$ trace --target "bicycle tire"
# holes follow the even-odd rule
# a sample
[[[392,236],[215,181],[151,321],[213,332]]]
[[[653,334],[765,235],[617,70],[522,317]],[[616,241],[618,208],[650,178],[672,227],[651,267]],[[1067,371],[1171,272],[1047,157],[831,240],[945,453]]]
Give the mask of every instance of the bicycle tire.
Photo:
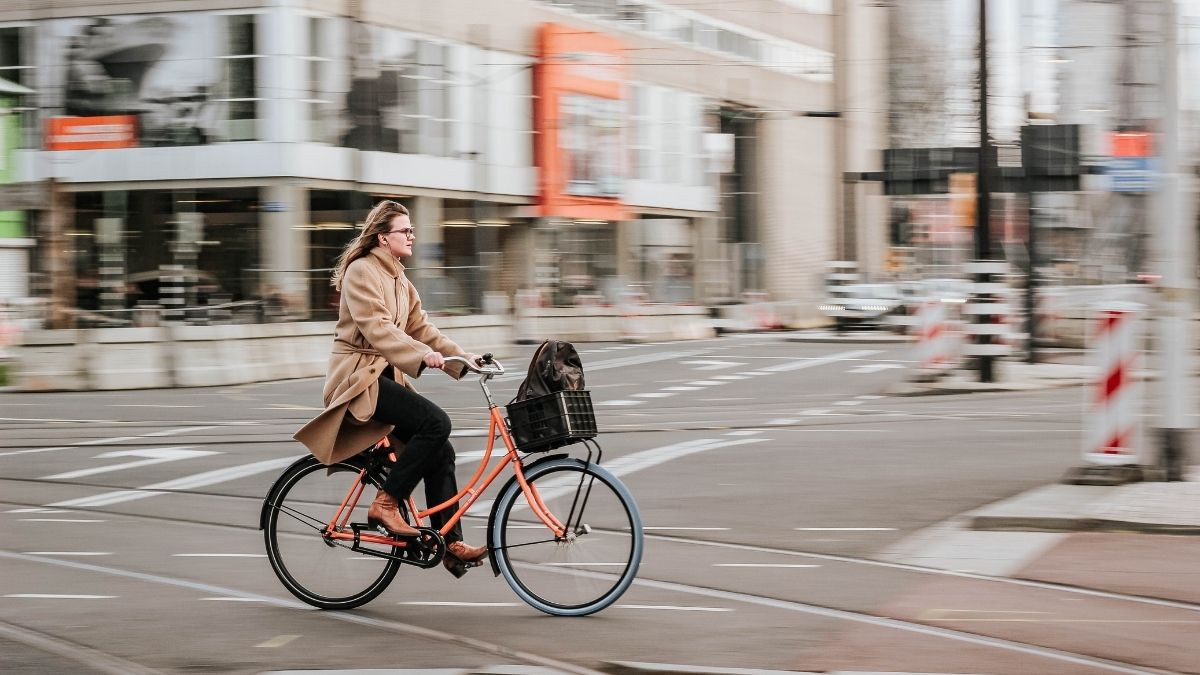
[[[513,480],[498,498],[491,530],[493,546],[491,554],[503,578],[522,600],[542,612],[557,616],[582,616],[596,613],[613,604],[633,583],[643,554],[644,540],[640,515],[632,495],[616,476],[602,467],[571,457],[535,464],[525,472],[526,482],[534,486],[555,516],[565,523],[571,515],[570,528],[574,535],[565,541],[555,540],[547,527],[532,513],[519,483]]]
[[[323,609],[340,610],[356,608],[374,599],[385,590],[397,574],[400,563],[394,560],[379,558],[351,551],[348,542],[328,542],[321,535],[321,528],[335,512],[361,470],[352,460],[329,465],[322,464],[313,456],[299,461],[283,473],[272,487],[264,504],[264,537],[267,556],[275,573],[288,591],[307,604]],[[345,586],[345,590],[315,589],[317,585]],[[356,582],[365,570],[367,579],[365,586]],[[395,547],[387,547],[393,554],[400,551]]]

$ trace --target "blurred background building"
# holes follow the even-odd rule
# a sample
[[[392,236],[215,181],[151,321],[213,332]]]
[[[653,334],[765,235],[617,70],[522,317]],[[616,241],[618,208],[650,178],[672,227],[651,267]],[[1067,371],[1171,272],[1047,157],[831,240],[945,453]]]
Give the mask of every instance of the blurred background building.
[[[97,324],[136,325],[139,307],[219,306],[280,317],[325,319],[337,313],[328,269],[373,201],[395,197],[411,209],[419,243],[409,268],[429,309],[454,312],[504,312],[518,295],[542,304],[617,303],[630,296],[654,302],[713,304],[736,301],[749,291],[806,303],[816,312],[825,260],[863,258],[865,267],[882,266],[887,253],[885,205],[878,184],[851,177],[876,168],[886,137],[886,6],[863,0],[760,0],[703,4],[654,0],[535,1],[257,0],[119,2],[15,0],[0,6],[0,118],[1,179],[10,181],[0,215],[0,255],[22,252],[31,275],[4,259],[5,295],[57,298]]]

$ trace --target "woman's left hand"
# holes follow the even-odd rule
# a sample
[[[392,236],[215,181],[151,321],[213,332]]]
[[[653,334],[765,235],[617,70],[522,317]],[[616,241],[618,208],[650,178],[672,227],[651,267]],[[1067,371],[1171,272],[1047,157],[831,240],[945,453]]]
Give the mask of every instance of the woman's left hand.
[[[444,356],[439,352],[433,351],[426,354],[423,358],[424,366],[437,369],[442,369],[445,364]]]

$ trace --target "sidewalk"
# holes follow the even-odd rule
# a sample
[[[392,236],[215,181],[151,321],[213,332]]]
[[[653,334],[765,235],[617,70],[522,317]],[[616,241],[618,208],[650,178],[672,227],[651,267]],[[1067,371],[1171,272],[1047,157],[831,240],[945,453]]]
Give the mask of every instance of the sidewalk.
[[[897,396],[910,396],[991,392],[1031,391],[1051,388],[1084,385],[1095,381],[1096,369],[1089,365],[1054,363],[1030,364],[999,359],[996,363],[995,381],[988,383],[978,381],[978,376],[974,371],[954,370],[930,382],[899,382],[885,393]],[[1138,371],[1137,376],[1147,380],[1151,374],[1145,371]]]
[[[1079,531],[1113,531],[1170,534],[1200,535],[1200,466],[1192,466],[1186,474],[1189,480],[1177,482],[1144,482],[1113,486],[1052,484],[994,503],[964,514],[967,527],[973,530],[1000,531],[1070,532]]]

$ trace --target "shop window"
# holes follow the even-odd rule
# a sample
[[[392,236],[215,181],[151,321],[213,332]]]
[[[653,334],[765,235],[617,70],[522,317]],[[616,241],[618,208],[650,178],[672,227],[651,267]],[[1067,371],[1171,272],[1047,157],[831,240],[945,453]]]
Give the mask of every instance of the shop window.
[[[334,65],[333,52],[333,20],[328,17],[307,17],[307,45],[304,53],[300,58],[306,75],[305,97],[303,101],[308,125],[307,138],[312,141],[328,143],[334,140],[333,135],[336,130],[336,112],[332,94]]]

